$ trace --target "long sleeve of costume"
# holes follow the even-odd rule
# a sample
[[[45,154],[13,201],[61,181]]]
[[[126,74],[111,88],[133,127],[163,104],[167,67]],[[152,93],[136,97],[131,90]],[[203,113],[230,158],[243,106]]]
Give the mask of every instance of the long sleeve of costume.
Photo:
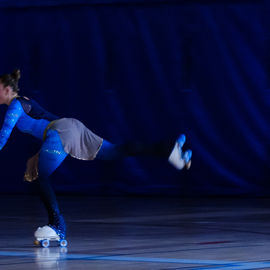
[[[1,130],[0,131],[0,151],[4,147],[13,129],[21,115],[23,110],[21,105],[17,100],[13,100],[8,109],[6,113],[3,125]]]

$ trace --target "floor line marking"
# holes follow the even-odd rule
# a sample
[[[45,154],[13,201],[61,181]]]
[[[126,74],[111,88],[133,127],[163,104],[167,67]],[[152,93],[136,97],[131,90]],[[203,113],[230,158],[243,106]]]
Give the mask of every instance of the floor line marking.
[[[138,257],[122,256],[118,256],[110,255],[112,256],[103,255],[81,254],[59,253],[55,253],[59,255],[59,259],[65,259],[70,260],[68,259],[85,260],[111,260],[118,261],[151,262],[170,263],[193,264],[216,265],[218,265],[239,264],[239,262],[233,261],[210,260],[179,259],[169,258],[158,258]],[[0,256],[26,257],[35,257],[38,255],[35,253],[29,252],[7,251],[0,251]]]
[[[0,256],[23,257],[37,258],[38,260],[51,261],[77,260],[102,261],[121,261],[138,262],[161,263],[187,264],[200,265],[206,265],[195,269],[206,270],[210,269],[229,270],[233,270],[256,269],[270,267],[270,261],[258,262],[229,261],[215,260],[199,260],[167,258],[159,258],[137,257],[123,256],[113,255],[109,256],[105,255],[81,254],[74,254],[58,252],[53,252],[49,248],[47,249],[40,248],[35,250],[35,252],[6,251],[0,251]],[[42,252],[48,250],[50,255],[59,255],[55,258],[49,257]]]

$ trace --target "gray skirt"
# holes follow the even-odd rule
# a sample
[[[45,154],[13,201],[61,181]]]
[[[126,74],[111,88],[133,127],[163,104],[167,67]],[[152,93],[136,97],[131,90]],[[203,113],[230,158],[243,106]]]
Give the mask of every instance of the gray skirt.
[[[101,147],[102,143],[103,143],[103,139],[95,134],[90,130],[82,123],[78,120],[73,118],[62,118],[51,122],[47,127],[44,133],[44,137],[46,137],[46,133],[48,129],[56,130],[60,137],[65,152],[75,158],[83,160],[93,160],[96,156]]]

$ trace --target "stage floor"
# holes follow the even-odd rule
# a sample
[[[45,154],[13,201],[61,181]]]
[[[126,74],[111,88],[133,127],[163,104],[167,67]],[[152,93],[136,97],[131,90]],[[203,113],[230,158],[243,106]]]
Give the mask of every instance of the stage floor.
[[[69,243],[67,248],[52,246],[48,248],[34,247],[33,242],[33,233],[37,226],[43,225],[47,222],[45,211],[36,196],[10,195],[0,195],[1,210],[0,217],[0,269],[76,269],[142,270],[213,269],[270,269],[270,199],[197,199],[126,197],[59,196],[59,202],[66,220],[68,231],[67,239]]]

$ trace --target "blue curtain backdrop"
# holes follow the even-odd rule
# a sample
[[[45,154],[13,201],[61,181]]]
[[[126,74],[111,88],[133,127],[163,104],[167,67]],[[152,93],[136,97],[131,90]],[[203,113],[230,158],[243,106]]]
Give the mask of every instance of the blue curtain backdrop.
[[[61,116],[78,118],[93,131],[108,140],[117,143],[135,140],[150,142],[174,137],[183,132],[187,135],[187,145],[193,149],[193,163],[190,171],[177,171],[164,160],[145,158],[131,158],[112,162],[67,160],[51,178],[58,192],[87,192],[93,194],[120,194],[235,195],[270,195],[270,80],[270,22],[269,18],[270,4],[266,1],[117,1],[110,0],[90,1],[69,0],[55,1],[0,1],[0,73],[7,73],[18,67],[22,73],[20,84],[21,94],[33,98],[50,111]],[[0,153],[1,171],[1,192],[31,192],[31,185],[23,182],[23,175],[26,161],[40,146],[39,142],[15,129],[8,143]],[[7,107],[0,106],[1,122]]]

